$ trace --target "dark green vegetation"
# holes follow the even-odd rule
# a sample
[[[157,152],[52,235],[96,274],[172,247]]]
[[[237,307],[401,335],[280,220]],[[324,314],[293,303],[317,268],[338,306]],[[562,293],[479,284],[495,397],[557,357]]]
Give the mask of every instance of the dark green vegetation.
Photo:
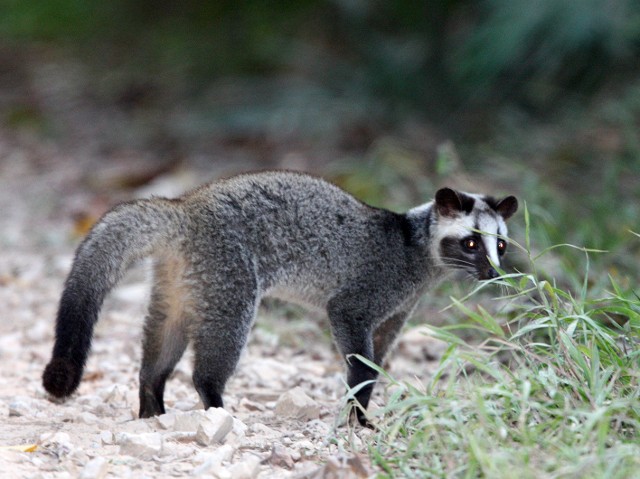
[[[0,36],[15,45],[37,42],[65,47],[105,69],[128,69],[155,82],[170,81],[186,74],[188,86],[197,88],[213,78],[229,75],[267,75],[280,72],[291,72],[311,76],[313,80],[347,94],[358,91],[394,101],[394,110],[425,109],[448,117],[452,109],[485,108],[514,101],[537,112],[547,111],[569,101],[589,97],[614,79],[637,73],[637,56],[640,51],[640,6],[634,0],[615,0],[604,3],[594,0],[577,0],[572,2],[512,0],[478,0],[366,2],[308,0],[268,2],[254,0],[234,1],[139,1],[85,2],[78,0],[36,0],[29,2],[3,0],[0,4]]]

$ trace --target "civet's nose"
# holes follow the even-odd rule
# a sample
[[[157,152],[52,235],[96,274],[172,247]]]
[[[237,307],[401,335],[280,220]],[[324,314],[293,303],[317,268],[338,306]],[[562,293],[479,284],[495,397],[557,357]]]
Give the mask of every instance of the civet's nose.
[[[498,277],[499,277],[499,273],[492,267],[490,267],[486,273],[487,279],[494,279]]]

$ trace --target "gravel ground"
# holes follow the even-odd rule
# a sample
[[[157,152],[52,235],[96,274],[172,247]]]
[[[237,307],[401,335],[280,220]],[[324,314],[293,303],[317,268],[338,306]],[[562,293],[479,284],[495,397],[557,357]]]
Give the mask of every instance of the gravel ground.
[[[202,411],[190,378],[191,365],[188,356],[182,359],[166,388],[167,415],[145,420],[136,419],[141,326],[148,294],[147,265],[137,266],[107,300],[95,333],[93,349],[79,391],[63,404],[50,401],[41,385],[40,376],[52,348],[54,319],[61,288],[82,231],[81,214],[91,219],[119,197],[85,185],[94,165],[70,159],[51,145],[0,139],[0,312],[0,417],[3,423],[0,444],[0,477],[67,478],[125,478],[129,477],[302,478],[368,477],[374,473],[366,458],[366,446],[373,438],[373,432],[339,423],[344,394],[343,367],[316,314],[303,314],[278,303],[263,308],[242,361],[225,394],[226,410]],[[391,370],[399,377],[411,377],[417,370],[426,373],[434,366],[434,343],[412,330],[405,335],[391,363]],[[202,177],[201,172],[182,171],[169,173],[123,196],[179,191]],[[374,402],[384,402],[384,387],[378,387]],[[31,452],[15,451],[14,446],[31,447]]]

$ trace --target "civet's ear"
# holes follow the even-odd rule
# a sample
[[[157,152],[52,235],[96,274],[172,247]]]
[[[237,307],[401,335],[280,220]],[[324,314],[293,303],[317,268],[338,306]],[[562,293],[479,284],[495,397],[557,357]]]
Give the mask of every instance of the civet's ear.
[[[513,196],[508,196],[498,202],[496,206],[496,211],[502,216],[505,221],[509,219],[518,209],[518,200]]]
[[[440,216],[449,217],[455,216],[463,210],[463,203],[459,193],[452,189],[447,187],[445,187],[436,191],[435,202],[436,210]]]

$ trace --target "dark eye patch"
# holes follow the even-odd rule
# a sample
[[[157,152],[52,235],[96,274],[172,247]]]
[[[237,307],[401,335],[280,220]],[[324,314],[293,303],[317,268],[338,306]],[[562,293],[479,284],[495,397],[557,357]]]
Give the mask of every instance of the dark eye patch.
[[[497,242],[497,247],[498,253],[500,256],[504,255],[507,249],[507,243],[506,241],[502,239],[498,239]]]
[[[454,237],[448,237],[441,240],[440,247],[440,254],[444,263],[448,264],[455,267],[465,269],[475,270],[478,261],[486,255],[484,251],[484,246],[480,238],[473,235],[462,239]]]
[[[464,238],[461,243],[464,249],[465,249],[470,252],[474,252],[478,250],[481,246],[481,240],[475,236],[471,236],[471,237]]]

